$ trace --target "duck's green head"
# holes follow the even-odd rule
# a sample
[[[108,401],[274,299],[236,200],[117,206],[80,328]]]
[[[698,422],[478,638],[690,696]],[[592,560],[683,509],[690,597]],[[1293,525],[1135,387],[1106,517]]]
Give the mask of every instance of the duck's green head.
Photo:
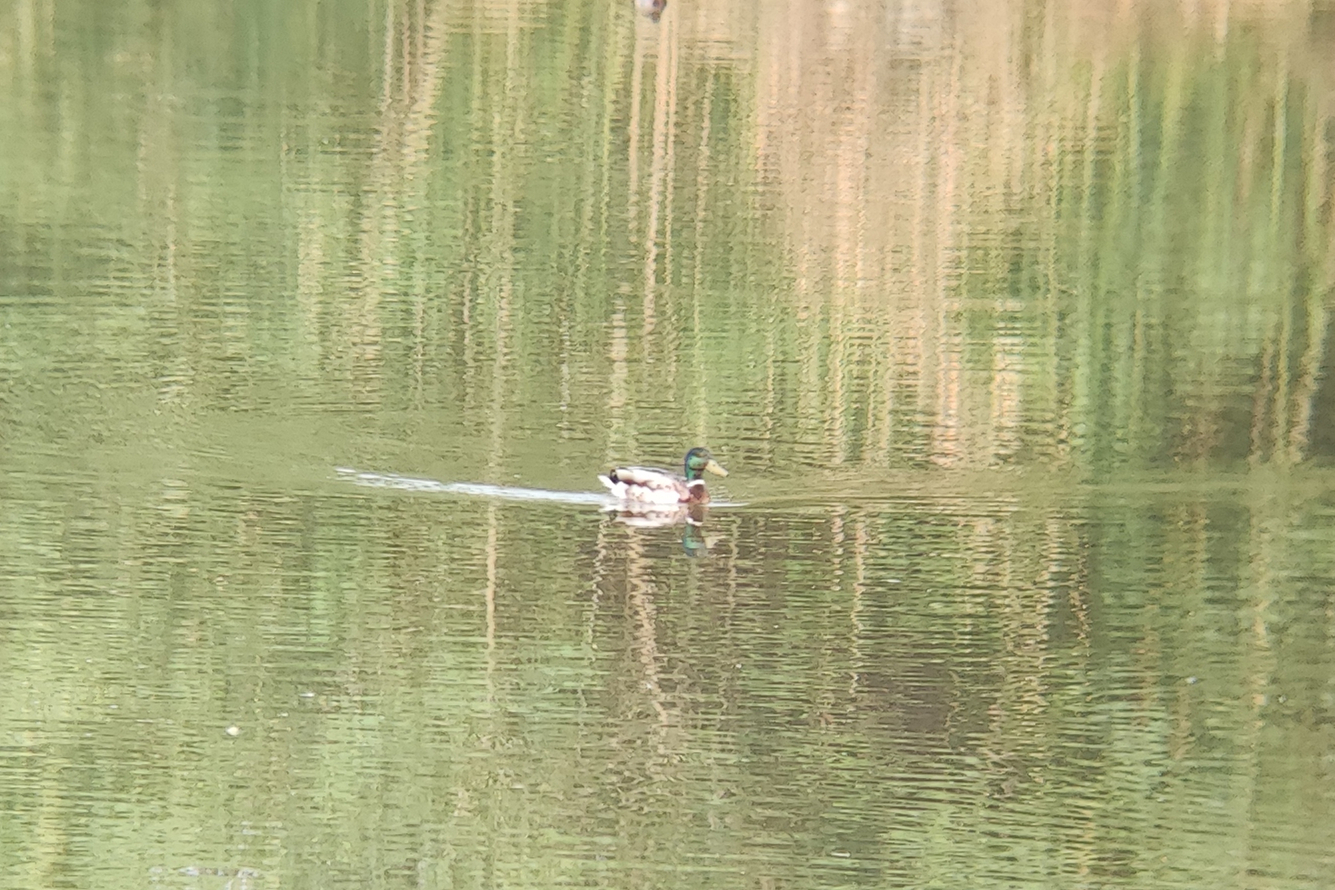
[[[687,481],[694,481],[700,479],[705,471],[721,476],[726,476],[727,472],[721,465],[716,462],[707,448],[701,447],[696,447],[688,451],[685,458],[685,477]]]

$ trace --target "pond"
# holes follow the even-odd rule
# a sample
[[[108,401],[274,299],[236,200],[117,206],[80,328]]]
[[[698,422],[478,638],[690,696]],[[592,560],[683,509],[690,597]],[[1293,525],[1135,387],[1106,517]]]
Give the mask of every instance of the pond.
[[[17,0],[0,16],[0,813],[0,887],[1221,887],[1326,888],[1335,868],[1335,113],[1335,16],[1326,4],[989,2],[971,11],[942,2],[709,3],[570,2]],[[679,467],[696,444],[725,466],[706,509],[647,513],[607,499],[596,477],[623,463]]]

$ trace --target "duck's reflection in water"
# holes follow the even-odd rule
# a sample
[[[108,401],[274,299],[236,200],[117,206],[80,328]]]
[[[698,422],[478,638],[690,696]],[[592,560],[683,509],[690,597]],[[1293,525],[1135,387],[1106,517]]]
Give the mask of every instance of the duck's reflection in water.
[[[616,521],[630,527],[640,529],[654,529],[671,527],[679,525],[683,527],[682,547],[687,556],[694,558],[707,554],[710,544],[703,531],[709,508],[702,504],[683,504],[674,506],[658,505],[623,504],[614,510]]]

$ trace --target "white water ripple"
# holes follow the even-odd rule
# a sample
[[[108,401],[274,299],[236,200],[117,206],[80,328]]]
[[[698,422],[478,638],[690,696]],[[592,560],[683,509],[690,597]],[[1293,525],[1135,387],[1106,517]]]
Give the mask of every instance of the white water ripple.
[[[467,482],[443,482],[431,479],[411,477],[390,473],[370,472],[341,467],[334,470],[341,479],[363,486],[415,492],[460,495],[520,501],[564,503],[574,505],[598,506],[604,509],[617,509],[623,502],[604,493],[576,491],[561,491]]]

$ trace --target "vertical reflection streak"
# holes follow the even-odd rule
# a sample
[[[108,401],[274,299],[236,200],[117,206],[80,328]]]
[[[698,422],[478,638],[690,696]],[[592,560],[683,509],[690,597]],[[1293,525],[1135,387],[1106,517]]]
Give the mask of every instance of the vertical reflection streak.
[[[643,244],[643,300],[642,331],[648,356],[656,324],[656,297],[660,225],[665,225],[665,191],[669,173],[668,167],[674,141],[671,129],[671,113],[676,91],[673,66],[676,16],[668,16],[659,40],[655,62],[654,111],[651,135],[651,164],[646,225]]]
[[[710,140],[715,81],[711,76],[706,78],[705,87],[700,103],[700,134],[697,157],[693,243],[694,255],[691,292],[692,330],[692,375],[694,379],[692,413],[696,423],[693,441],[702,442],[706,440],[708,404],[708,367],[706,362],[701,309],[705,295],[704,272],[706,256],[706,221],[708,213],[712,172],[710,165]]]
[[[853,515],[853,576],[849,620],[849,700],[855,700],[859,690],[860,679],[867,666],[863,653],[863,640],[866,630],[863,619],[864,601],[867,591],[867,570],[872,540],[869,528],[868,513],[864,508]]]

